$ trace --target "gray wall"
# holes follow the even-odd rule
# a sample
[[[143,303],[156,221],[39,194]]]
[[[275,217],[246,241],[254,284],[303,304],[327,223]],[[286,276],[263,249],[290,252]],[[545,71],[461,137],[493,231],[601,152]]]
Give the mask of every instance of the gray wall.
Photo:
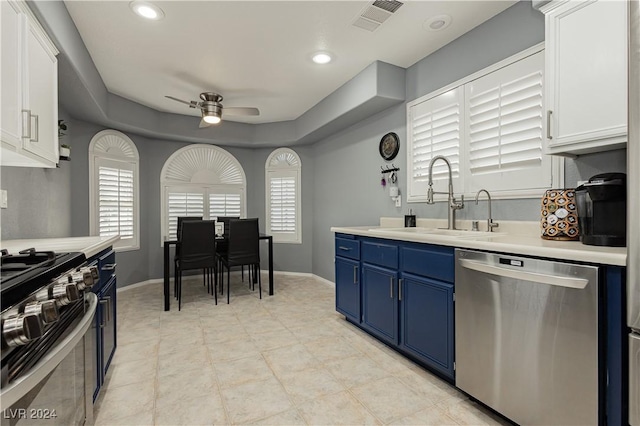
[[[71,189],[70,185],[72,172],[70,163],[66,161],[61,161],[57,169],[48,169],[17,167],[0,167],[0,187],[8,192],[8,208],[0,210],[1,239],[45,238],[52,237],[67,237],[71,235]],[[62,143],[69,142],[72,133],[68,130],[61,140]],[[59,109],[59,119],[67,120],[69,115],[64,111]]]
[[[445,218],[445,204],[406,203],[406,106],[400,104],[359,122],[310,146],[293,147],[302,159],[302,244],[274,244],[274,264],[276,270],[310,272],[331,280],[334,276],[333,263],[334,250],[331,226],[376,225],[380,216],[403,216],[410,208],[420,217]],[[2,168],[2,189],[9,189],[9,209],[2,210],[2,238],[15,238],[87,235],[89,230],[88,177],[88,145],[92,137],[104,127],[79,120],[69,120],[69,136],[72,149],[72,161],[55,170]],[[411,101],[542,41],[544,36],[543,16],[532,9],[529,2],[522,1],[410,67],[406,73],[406,100]],[[141,249],[118,254],[119,286],[162,277],[162,250],[160,242],[160,171],[167,157],[188,143],[180,141],[154,139],[125,131],[140,151],[140,179]],[[265,221],[265,193],[264,166],[271,149],[230,148],[221,143],[243,165],[247,178],[247,213],[249,217],[258,217],[263,228]],[[595,174],[607,171],[625,171],[626,150],[619,150],[565,160],[565,186],[571,187]],[[403,206],[397,209],[388,195],[388,189],[380,185],[380,166],[388,165],[378,155],[378,143],[383,134],[394,131],[401,139],[400,151],[393,163],[400,168],[398,185],[403,196]],[[493,204],[496,220],[537,220],[539,216],[539,199],[497,201]],[[458,216],[462,219],[484,217],[485,207],[468,203]],[[47,208],[34,208],[44,202]]]

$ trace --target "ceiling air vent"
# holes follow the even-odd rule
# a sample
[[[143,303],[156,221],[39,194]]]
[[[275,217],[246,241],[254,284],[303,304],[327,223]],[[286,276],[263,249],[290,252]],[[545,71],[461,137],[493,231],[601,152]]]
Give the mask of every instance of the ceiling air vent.
[[[366,7],[353,23],[353,25],[362,29],[373,32],[404,4],[403,3],[395,0],[375,0],[373,3]]]

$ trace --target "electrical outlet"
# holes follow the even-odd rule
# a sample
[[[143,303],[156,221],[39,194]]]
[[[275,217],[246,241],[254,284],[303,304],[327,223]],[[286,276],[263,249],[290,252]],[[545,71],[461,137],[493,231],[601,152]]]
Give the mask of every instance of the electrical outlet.
[[[400,207],[402,206],[401,197],[400,195],[395,198],[395,207]]]
[[[7,194],[7,190],[0,190],[0,208],[5,209],[8,207],[8,201]]]

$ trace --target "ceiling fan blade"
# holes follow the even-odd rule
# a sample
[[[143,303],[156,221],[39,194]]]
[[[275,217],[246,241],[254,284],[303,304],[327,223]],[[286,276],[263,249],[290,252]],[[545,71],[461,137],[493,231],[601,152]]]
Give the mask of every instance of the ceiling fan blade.
[[[186,101],[170,96],[166,96],[165,94],[165,97],[175,101],[189,105],[189,107],[194,108],[196,108],[200,106],[194,101]]]
[[[227,115],[246,116],[259,116],[260,112],[258,108],[248,107],[223,107],[223,114]]]
[[[199,128],[203,128],[211,126],[213,124],[205,122],[202,118],[199,124]]]

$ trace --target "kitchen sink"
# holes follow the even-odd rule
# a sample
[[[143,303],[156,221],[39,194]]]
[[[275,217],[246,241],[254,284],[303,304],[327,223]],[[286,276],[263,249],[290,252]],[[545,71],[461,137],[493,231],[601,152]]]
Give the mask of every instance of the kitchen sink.
[[[483,238],[506,235],[505,233],[481,231],[474,231],[459,229],[453,230],[441,228],[404,227],[402,228],[372,228],[368,231],[384,233],[389,232],[420,234],[438,235],[465,238]]]

